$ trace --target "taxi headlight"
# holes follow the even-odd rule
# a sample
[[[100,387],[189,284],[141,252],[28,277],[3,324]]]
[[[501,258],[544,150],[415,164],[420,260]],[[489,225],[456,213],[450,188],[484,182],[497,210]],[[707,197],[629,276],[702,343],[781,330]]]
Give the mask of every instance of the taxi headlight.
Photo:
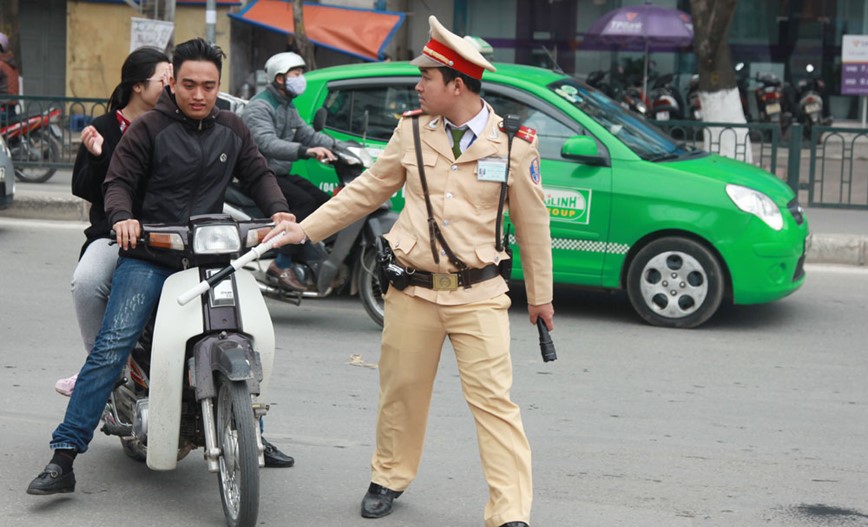
[[[193,251],[197,254],[222,254],[239,252],[241,248],[241,241],[237,226],[233,224],[222,224],[218,225],[203,225],[196,227],[193,233]]]
[[[765,222],[768,226],[779,232],[783,227],[783,217],[779,207],[765,194],[755,190],[739,185],[728,184],[726,187],[726,192],[735,205],[741,210],[756,216]]]

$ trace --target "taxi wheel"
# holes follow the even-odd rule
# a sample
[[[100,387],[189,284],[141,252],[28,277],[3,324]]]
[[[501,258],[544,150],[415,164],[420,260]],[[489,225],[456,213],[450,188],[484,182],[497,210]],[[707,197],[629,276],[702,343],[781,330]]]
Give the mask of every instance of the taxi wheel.
[[[693,240],[677,237],[667,237],[652,242],[640,250],[629,266],[627,278],[627,289],[629,298],[634,308],[641,317],[652,325],[675,328],[694,328],[705,322],[716,312],[722,301],[724,289],[724,279],[718,259],[706,248]]]

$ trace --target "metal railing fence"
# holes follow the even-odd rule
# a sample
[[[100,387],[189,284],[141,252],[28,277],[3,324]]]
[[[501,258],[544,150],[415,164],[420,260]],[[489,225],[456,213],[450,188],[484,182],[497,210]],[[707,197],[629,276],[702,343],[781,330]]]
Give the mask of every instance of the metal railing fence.
[[[654,121],[654,124],[676,139],[717,154],[723,150],[734,153],[733,158],[759,166],[788,183],[807,206],[868,209],[868,146],[868,129],[825,126],[814,126],[806,133],[800,125],[792,125],[784,132],[778,123],[713,123],[694,121]],[[7,104],[0,104],[0,130],[13,152],[13,163],[16,168],[34,171],[64,168],[72,168],[80,140],[80,131],[96,117],[107,111],[107,99],[30,96],[7,96]],[[46,142],[44,123],[34,127],[23,124],[49,114],[53,140]],[[7,109],[14,108],[14,114]]]

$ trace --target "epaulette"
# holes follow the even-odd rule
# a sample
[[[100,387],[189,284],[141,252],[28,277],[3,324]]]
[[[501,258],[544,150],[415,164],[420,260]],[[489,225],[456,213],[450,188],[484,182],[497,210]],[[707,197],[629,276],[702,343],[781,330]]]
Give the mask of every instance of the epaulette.
[[[529,143],[532,143],[536,137],[537,133],[535,129],[524,126],[520,126],[519,130],[514,134],[519,138]],[[504,122],[500,122],[499,129],[501,132],[505,132]]]
[[[411,110],[405,111],[402,115],[402,117],[412,117],[424,114],[424,110],[420,108],[418,109]]]

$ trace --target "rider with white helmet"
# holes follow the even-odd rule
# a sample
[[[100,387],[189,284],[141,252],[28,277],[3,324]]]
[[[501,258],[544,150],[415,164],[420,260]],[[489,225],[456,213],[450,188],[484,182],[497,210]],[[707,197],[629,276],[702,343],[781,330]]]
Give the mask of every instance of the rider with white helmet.
[[[270,83],[264,90],[252,98],[243,110],[242,118],[250,130],[262,154],[275,174],[291,210],[299,222],[331,197],[303,177],[290,174],[292,163],[300,159],[315,159],[328,162],[336,159],[332,151],[336,141],[327,135],[316,131],[302,120],[292,101],[303,93],[306,87],[304,75],[305,63],[301,56],[293,52],[281,52],[266,60],[265,71]],[[308,287],[303,282],[304,269],[293,269],[292,262],[294,256],[300,256],[302,248],[281,249],[274,262],[267,270],[269,277],[280,287],[293,290],[304,290]]]

